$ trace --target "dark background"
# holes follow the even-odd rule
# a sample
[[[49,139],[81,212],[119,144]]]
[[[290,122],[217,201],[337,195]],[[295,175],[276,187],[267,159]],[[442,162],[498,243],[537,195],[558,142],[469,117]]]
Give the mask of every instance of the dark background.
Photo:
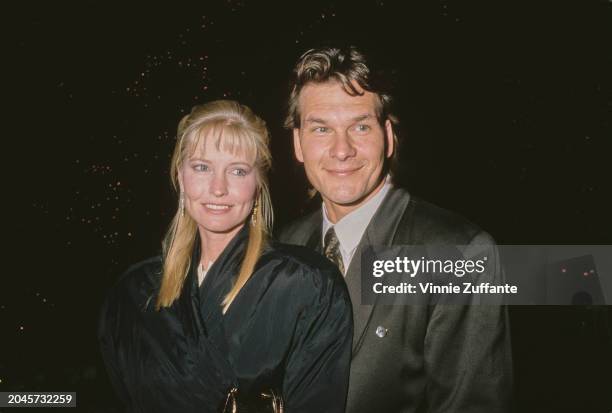
[[[612,125],[612,2],[607,0],[493,2],[432,0],[411,2],[265,2],[230,0],[156,6],[152,2],[128,5],[98,1],[25,3],[3,7],[3,89],[5,205],[4,265],[0,288],[0,391],[78,391],[79,411],[111,411],[112,395],[96,348],[96,314],[107,289],[128,265],[158,253],[162,237],[176,204],[169,182],[168,165],[178,119],[195,103],[226,97],[246,103],[266,120],[272,133],[275,164],[271,177],[277,226],[299,215],[306,205],[304,176],[293,158],[289,133],[281,128],[290,69],[304,50],[329,41],[355,43],[373,50],[395,77],[398,112],[402,120],[402,169],[398,181],[416,195],[460,213],[487,229],[500,244],[612,244],[609,194]],[[516,412],[612,412],[612,335],[610,307],[512,307],[511,314],[516,386]]]

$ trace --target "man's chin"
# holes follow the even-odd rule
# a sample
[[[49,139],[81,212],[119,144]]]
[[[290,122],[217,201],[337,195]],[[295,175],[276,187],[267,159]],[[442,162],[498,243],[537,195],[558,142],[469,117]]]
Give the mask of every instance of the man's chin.
[[[360,194],[356,194],[353,190],[353,192],[346,191],[344,192],[336,192],[331,194],[331,196],[323,197],[325,199],[329,202],[335,205],[343,207],[353,207],[360,204],[365,197]]]
[[[376,187],[370,190],[368,188],[359,186],[343,186],[334,188],[326,193],[319,191],[322,195],[323,199],[340,207],[347,208],[353,208],[358,206],[365,202],[376,191]]]

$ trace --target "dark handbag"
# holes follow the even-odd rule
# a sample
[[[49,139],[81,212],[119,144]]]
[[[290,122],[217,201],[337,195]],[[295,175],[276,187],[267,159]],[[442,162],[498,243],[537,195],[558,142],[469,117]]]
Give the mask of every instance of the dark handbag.
[[[233,387],[228,393],[221,413],[284,413],[284,405],[282,397],[271,389],[268,391],[253,395],[249,394],[240,393],[236,387]]]

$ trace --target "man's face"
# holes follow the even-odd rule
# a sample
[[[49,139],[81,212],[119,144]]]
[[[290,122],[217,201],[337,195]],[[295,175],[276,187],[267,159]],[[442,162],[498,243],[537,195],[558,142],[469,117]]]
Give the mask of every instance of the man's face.
[[[310,182],[320,193],[329,212],[334,209],[343,212],[339,218],[357,207],[370,198],[381,185],[381,176],[385,159],[393,154],[393,134],[390,121],[386,120],[384,128],[378,123],[376,107],[379,103],[376,95],[369,92],[355,96],[348,95],[339,82],[332,81],[318,84],[312,83],[305,86],[299,96],[300,128],[293,131],[295,153],[298,160],[304,163],[306,174]]]

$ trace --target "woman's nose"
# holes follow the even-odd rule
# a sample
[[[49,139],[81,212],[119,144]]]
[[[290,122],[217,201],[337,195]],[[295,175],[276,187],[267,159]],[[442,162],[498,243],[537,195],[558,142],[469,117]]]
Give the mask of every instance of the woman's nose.
[[[228,193],[227,189],[227,185],[226,178],[224,174],[214,174],[211,181],[210,192],[213,196],[220,197],[225,195]]]

